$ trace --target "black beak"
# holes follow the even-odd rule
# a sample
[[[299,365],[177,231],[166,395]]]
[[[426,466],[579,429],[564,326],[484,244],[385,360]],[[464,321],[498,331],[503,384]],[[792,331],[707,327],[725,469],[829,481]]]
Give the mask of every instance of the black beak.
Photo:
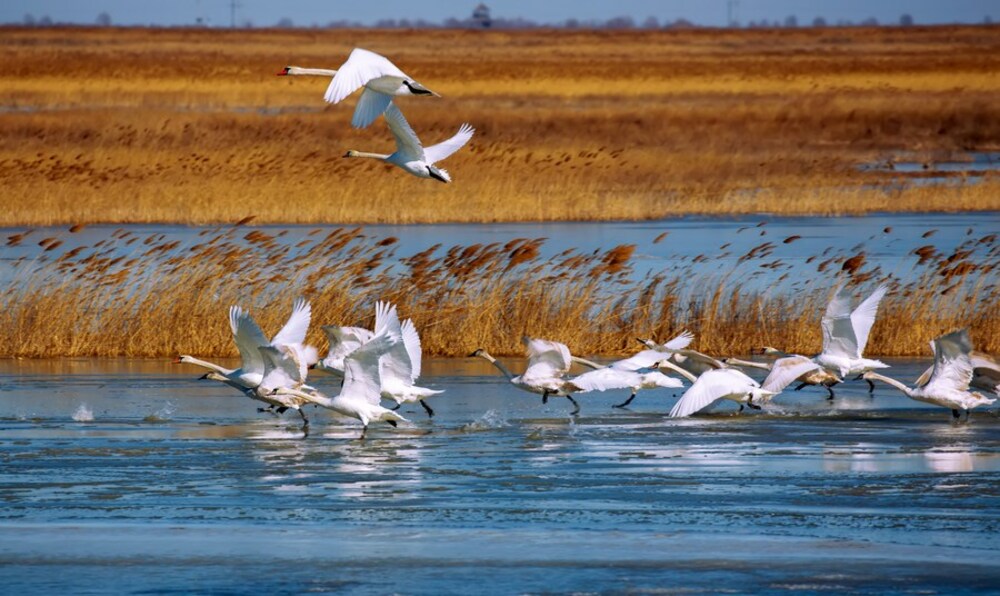
[[[207,373],[197,379],[200,380],[206,380],[209,378],[209,374],[211,373]]]

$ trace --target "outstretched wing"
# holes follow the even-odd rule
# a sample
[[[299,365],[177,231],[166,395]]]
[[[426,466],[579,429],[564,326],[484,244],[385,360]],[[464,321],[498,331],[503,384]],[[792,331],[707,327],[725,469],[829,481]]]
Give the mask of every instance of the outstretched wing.
[[[663,344],[663,347],[668,350],[678,350],[687,348],[694,338],[694,334],[686,330],[677,336]]]
[[[770,372],[762,384],[764,390],[777,394],[782,392],[788,385],[806,373],[820,369],[819,365],[809,358],[801,355],[796,355],[788,357],[780,358],[774,361]]]
[[[585,392],[590,391],[604,391],[614,389],[621,389],[637,387],[641,385],[641,378],[639,373],[606,367],[586,372],[573,378],[571,382]]]
[[[267,391],[277,388],[294,388],[301,384],[303,380],[300,369],[299,361],[296,357],[294,348],[287,346],[280,349],[272,346],[262,346],[258,348],[264,362],[264,375],[259,387]]]
[[[356,128],[365,128],[375,121],[380,115],[384,113],[392,101],[392,96],[373,90],[369,88],[365,88],[362,93],[355,109],[352,119],[352,125]]]
[[[244,373],[253,373],[264,374],[264,363],[258,348],[269,344],[263,332],[247,311],[236,305],[230,307],[229,316],[232,333],[241,357],[241,368]]]
[[[879,304],[881,300],[889,289],[884,285],[878,287],[872,295],[858,305],[851,314],[850,318],[853,328],[857,346],[858,353],[856,357],[860,358],[866,346],[870,331],[875,321]]]
[[[403,344],[409,357],[411,372],[410,382],[415,383],[421,374],[422,358],[422,349],[419,335],[411,319],[407,319],[402,323],[401,332]]]
[[[757,384],[747,382],[743,379],[744,375],[732,369],[716,369],[704,372],[681,397],[671,410],[669,417],[686,417],[698,412],[725,396],[749,390]]]
[[[670,358],[670,353],[657,350],[643,350],[628,358],[611,363],[609,366],[615,369],[625,371],[635,371],[639,369],[651,367],[657,363]]]
[[[970,356],[971,348],[971,341],[967,329],[962,329],[937,338],[931,342],[935,357],[934,368],[930,378],[925,387],[929,392],[935,386],[948,390],[954,390],[967,391],[973,376],[973,368]]]
[[[413,381],[412,369],[409,352],[403,342],[396,342],[380,359],[380,372],[383,384],[387,379],[397,380],[405,385],[410,385]],[[398,318],[397,307],[386,302],[378,301],[376,305],[376,312],[375,327],[377,332],[386,332],[397,335],[403,335],[402,327]]]
[[[467,123],[463,123],[457,133],[452,137],[447,140],[424,149],[425,160],[429,165],[444,160],[464,146],[472,137],[475,131],[473,127]]]
[[[852,320],[850,304],[851,296],[845,284],[840,284],[835,292],[828,305],[821,323],[823,334],[823,353],[830,355],[841,356],[851,358],[859,358],[860,354]]]
[[[345,358],[345,368],[344,381],[341,391],[341,395],[361,398],[373,405],[378,405],[380,401],[381,381],[379,369],[379,362],[381,357],[400,341],[399,335],[391,334],[388,329],[383,328],[370,340],[354,351]]]
[[[407,78],[405,74],[383,56],[367,50],[357,48],[352,51],[347,61],[337,70],[323,98],[330,103],[338,103],[352,93],[372,80],[384,76],[395,76]]]
[[[551,378],[561,376],[569,371],[571,364],[571,356],[567,346],[559,342],[540,339],[533,339],[524,337],[529,359],[525,372],[523,376],[528,378],[537,377]]]
[[[390,103],[384,113],[387,124],[396,141],[397,151],[400,156],[409,161],[425,161],[425,153],[416,134],[410,126],[401,112],[394,103]]]
[[[328,357],[342,358],[371,338],[373,334],[370,330],[358,327],[353,327],[329,325],[321,327],[326,335],[329,343],[329,350]]]
[[[306,336],[311,319],[311,305],[304,297],[298,297],[293,304],[293,310],[288,320],[281,330],[275,335],[270,344],[274,346],[289,345],[299,345],[304,344]]]

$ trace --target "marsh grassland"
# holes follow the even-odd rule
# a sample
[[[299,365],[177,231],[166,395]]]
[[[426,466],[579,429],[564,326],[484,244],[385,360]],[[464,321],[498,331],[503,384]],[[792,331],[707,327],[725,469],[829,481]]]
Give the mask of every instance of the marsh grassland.
[[[258,222],[317,223],[648,219],[683,213],[839,214],[894,210],[995,210],[1000,208],[1000,179],[990,172],[974,179],[957,173],[944,185],[916,184],[887,165],[898,158],[930,164],[1000,149],[1000,27],[965,27],[654,32],[286,30],[4,29],[0,38],[0,170],[3,225],[46,225],[97,222],[232,222],[253,214]],[[467,121],[478,129],[470,146],[446,162],[456,182],[449,186],[413,179],[382,164],[341,159],[346,148],[391,152],[393,141],[381,121],[362,131],[349,127],[353,102],[329,107],[322,100],[325,78],[273,76],[285,64],[336,68],[355,45],[390,55],[403,69],[443,95],[441,99],[405,98],[399,103],[425,144],[442,140]]]

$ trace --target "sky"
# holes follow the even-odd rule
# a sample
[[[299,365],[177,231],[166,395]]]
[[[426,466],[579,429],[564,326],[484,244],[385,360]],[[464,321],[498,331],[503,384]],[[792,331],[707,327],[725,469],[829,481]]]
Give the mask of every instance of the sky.
[[[820,15],[832,24],[842,20],[857,22],[873,17],[881,23],[897,23],[901,14],[909,13],[917,24],[946,23],[980,23],[986,15],[1000,21],[1000,2],[994,0],[829,0],[822,2],[800,0],[738,0],[738,21],[744,24],[750,21],[781,21],[794,14],[800,24],[807,24]],[[173,25],[193,24],[199,16],[210,26],[229,26],[231,0],[3,0],[0,4],[0,23],[21,23],[28,13],[37,19],[46,15],[56,22],[93,24],[101,12],[109,13],[114,24]],[[467,18],[478,1],[432,0],[372,0],[238,0],[237,22],[269,27],[286,17],[298,26],[324,25],[330,21],[343,20],[372,24],[381,19],[423,19],[430,22],[440,22],[450,17]],[[663,23],[683,18],[701,26],[722,26],[727,23],[727,0],[486,0],[495,18],[523,18],[542,23],[561,23],[570,18],[603,21],[616,16],[629,16],[640,23],[651,15]]]

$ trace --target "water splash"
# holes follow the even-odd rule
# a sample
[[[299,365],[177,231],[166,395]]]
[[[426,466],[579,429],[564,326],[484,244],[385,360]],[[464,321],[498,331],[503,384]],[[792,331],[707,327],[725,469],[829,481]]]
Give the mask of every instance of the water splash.
[[[176,410],[176,406],[168,400],[160,409],[146,416],[143,420],[145,422],[163,422],[170,421]]]
[[[501,412],[495,409],[490,409],[479,418],[472,422],[466,424],[459,428],[461,432],[478,432],[488,430],[503,428],[510,426],[509,422]]]
[[[81,403],[72,415],[72,420],[79,422],[86,422],[93,421],[94,419],[93,411],[85,403]]]

